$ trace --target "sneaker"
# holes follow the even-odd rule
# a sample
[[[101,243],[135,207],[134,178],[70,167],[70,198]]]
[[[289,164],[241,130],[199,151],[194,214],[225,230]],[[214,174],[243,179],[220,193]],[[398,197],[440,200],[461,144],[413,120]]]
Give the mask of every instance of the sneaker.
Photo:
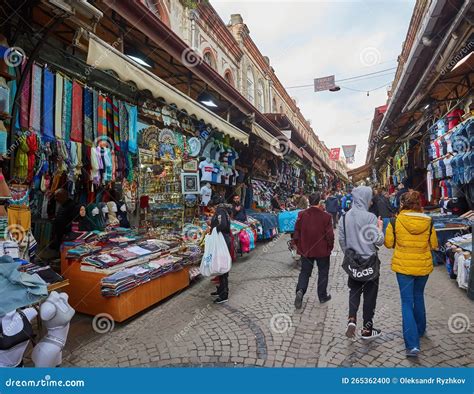
[[[303,296],[304,296],[303,290],[298,290],[296,294],[295,302],[294,304],[296,309],[301,309],[302,307]]]
[[[347,325],[346,333],[346,337],[351,338],[349,339],[353,339],[355,338],[356,328],[356,323],[351,321],[349,321]]]
[[[218,292],[217,291],[215,291],[209,294],[212,296],[218,296]]]
[[[420,349],[416,348],[411,349],[407,349],[406,352],[406,356],[409,357],[418,357],[419,353],[420,353]]]
[[[323,304],[331,300],[332,296],[331,298],[331,295],[328,295],[327,297],[321,300],[320,301],[321,304]]]
[[[214,300],[214,303],[217,304],[221,304],[227,302],[228,302],[228,297],[224,298],[219,296],[218,298]]]
[[[366,330],[365,329],[361,330],[361,335],[362,339],[366,340],[375,338],[381,336],[381,330],[373,328],[372,329]]]

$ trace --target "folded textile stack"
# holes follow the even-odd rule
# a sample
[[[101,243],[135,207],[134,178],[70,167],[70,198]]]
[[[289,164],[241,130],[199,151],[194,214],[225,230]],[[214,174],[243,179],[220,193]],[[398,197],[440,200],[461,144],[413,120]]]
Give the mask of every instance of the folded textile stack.
[[[40,266],[32,263],[27,263],[19,267],[19,271],[28,273],[28,274],[32,275],[36,273],[48,284],[60,282],[64,280],[64,278],[53,270],[49,265],[44,266]]]

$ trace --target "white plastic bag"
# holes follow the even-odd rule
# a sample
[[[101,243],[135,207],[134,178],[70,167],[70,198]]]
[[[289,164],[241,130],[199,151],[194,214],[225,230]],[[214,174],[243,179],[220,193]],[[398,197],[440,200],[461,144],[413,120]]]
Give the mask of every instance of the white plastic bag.
[[[205,236],[205,247],[204,254],[201,261],[200,270],[201,274],[208,277],[210,276],[221,275],[230,271],[231,267],[231,257],[224,238],[223,234],[218,232],[216,228],[214,228],[211,234]]]

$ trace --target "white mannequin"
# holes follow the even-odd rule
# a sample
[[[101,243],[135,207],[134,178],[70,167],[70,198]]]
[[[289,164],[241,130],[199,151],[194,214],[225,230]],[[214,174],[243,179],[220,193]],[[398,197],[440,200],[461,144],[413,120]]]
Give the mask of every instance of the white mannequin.
[[[95,216],[99,214],[99,210],[96,206],[95,208],[93,208],[91,212],[93,216]]]
[[[110,201],[107,203],[108,211],[108,221],[109,225],[117,225],[119,224],[119,220],[117,219],[116,212],[118,211],[116,203],[114,201]]]
[[[32,360],[36,367],[55,367],[61,365],[62,361],[62,351],[66,343],[70,322],[76,311],[68,304],[68,295],[65,293],[58,293],[53,291],[45,302],[41,306],[40,311],[40,315],[44,325],[47,329],[47,334],[34,348],[32,354]]]
[[[211,186],[209,182],[208,182],[201,188],[200,192],[201,194],[201,198],[202,204],[203,206],[207,206],[212,196],[212,191]]]
[[[9,349],[4,350],[0,350],[0,367],[16,367],[22,362],[23,356],[30,340],[26,340],[17,344]],[[3,336],[14,336],[24,329],[23,319],[17,311],[13,311],[0,318],[0,321],[2,325]],[[26,308],[21,310],[30,322],[37,316],[37,311],[33,308]]]
[[[127,207],[126,204],[122,204],[120,208],[120,211],[125,212],[127,211]]]

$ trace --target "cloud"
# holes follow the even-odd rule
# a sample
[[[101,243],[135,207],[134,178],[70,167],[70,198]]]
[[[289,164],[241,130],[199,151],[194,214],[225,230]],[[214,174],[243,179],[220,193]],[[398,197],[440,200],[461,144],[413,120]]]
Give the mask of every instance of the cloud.
[[[224,20],[228,21],[231,13],[241,13],[249,29],[251,36],[263,54],[268,55],[278,77],[285,87],[301,85],[311,85],[314,78],[334,74],[337,80],[395,67],[397,57],[401,50],[412,12],[414,1],[381,2],[341,1],[332,2],[312,1],[247,1],[231,2],[222,0],[211,2]],[[290,96],[295,97],[305,117],[311,119],[313,129],[329,148],[349,144],[357,144],[355,167],[365,163],[367,141],[375,108],[386,103],[386,84],[392,82],[394,69],[391,74],[358,81],[340,81],[342,90],[336,93],[328,92],[314,93],[311,87],[298,89],[288,89]],[[378,89],[367,94],[366,90]],[[348,88],[362,91],[353,91]]]

